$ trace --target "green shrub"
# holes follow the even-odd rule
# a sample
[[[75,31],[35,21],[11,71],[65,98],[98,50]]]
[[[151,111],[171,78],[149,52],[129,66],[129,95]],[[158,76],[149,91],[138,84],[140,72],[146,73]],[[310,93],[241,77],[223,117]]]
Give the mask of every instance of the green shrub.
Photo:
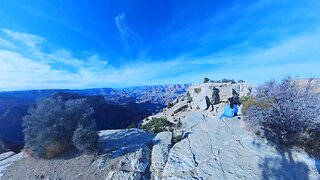
[[[201,88],[195,88],[194,91],[197,95],[198,94],[201,92]]]
[[[165,131],[172,130],[172,128],[174,125],[174,124],[170,122],[165,118],[161,117],[163,118],[153,118],[148,122],[146,124],[142,125],[142,129],[143,129],[149,132],[156,133],[162,132]]]
[[[246,102],[250,99],[250,96],[243,96],[239,98],[240,103],[242,104]]]
[[[92,135],[98,133],[94,130],[96,126],[95,120],[90,118],[94,112],[85,99],[76,99],[65,101],[60,97],[50,97],[50,98],[39,100],[35,106],[31,106],[28,112],[29,114],[23,118],[23,123],[25,139],[25,144],[24,149],[32,155],[32,156],[40,158],[52,158],[60,154],[70,147],[82,147],[78,142],[84,142],[81,140],[77,140],[76,137],[83,138],[79,133],[84,131],[79,130],[75,136],[74,133],[79,128],[85,129],[87,134],[90,130]],[[88,143],[92,143],[92,146],[97,146],[97,141],[90,141],[91,137],[88,139]],[[80,152],[86,148],[79,148]]]
[[[173,136],[171,141],[172,145],[173,145],[182,140],[183,138],[183,134],[178,135],[174,136]]]
[[[210,80],[211,83],[230,83],[234,84],[237,82],[233,79],[225,79],[225,78],[221,80]],[[238,81],[241,82],[245,82],[242,80]]]
[[[167,105],[168,110],[169,109],[173,107],[174,106],[173,103],[169,102]]]
[[[137,126],[133,123],[129,125],[129,127],[128,125],[126,129],[136,128],[135,127]],[[147,120],[148,120],[148,119],[147,118]]]
[[[242,112],[245,116],[247,112],[250,107],[255,106],[256,106],[262,109],[268,109],[270,107],[270,103],[267,101],[266,100],[262,101],[263,100],[257,101],[255,97],[243,96],[245,97],[240,98],[240,102],[243,104],[242,111]]]
[[[221,82],[224,83],[230,83],[235,84],[237,82],[233,79],[222,79]]]
[[[203,83],[207,83],[211,80],[209,78],[205,77],[203,81]]]

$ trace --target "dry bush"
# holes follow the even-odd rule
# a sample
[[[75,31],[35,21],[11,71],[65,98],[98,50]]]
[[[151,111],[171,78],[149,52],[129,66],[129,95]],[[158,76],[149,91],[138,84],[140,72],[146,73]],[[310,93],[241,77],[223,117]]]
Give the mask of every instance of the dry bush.
[[[33,156],[39,158],[51,158],[61,153],[69,147],[79,147],[82,146],[76,143],[81,141],[72,141],[75,131],[79,128],[85,129],[92,132],[93,136],[98,134],[95,130],[95,120],[90,118],[94,111],[89,105],[85,99],[74,99],[65,101],[60,97],[50,97],[50,98],[39,100],[36,104],[29,109],[29,114],[23,118],[23,123],[25,139],[25,144],[24,149],[28,151]],[[97,147],[97,142],[92,140],[92,146]],[[78,149],[82,151],[83,149]]]
[[[59,142],[57,142],[55,143],[50,145],[46,148],[45,157],[45,158],[50,159],[60,154],[64,151],[65,148],[66,147]]]
[[[94,129],[91,129],[81,127],[77,128],[73,135],[72,141],[79,151],[86,153],[93,153],[97,152],[98,148],[97,148],[99,137],[97,133]]]
[[[309,80],[309,84],[303,87],[299,87],[296,80],[288,77],[279,82],[273,81],[269,81],[257,88],[257,92],[251,99],[247,101],[247,107],[245,120],[249,126],[258,131],[271,142],[281,147],[289,147],[298,146],[303,148],[312,154],[316,154],[320,153],[320,120],[319,116],[320,110],[320,95],[311,91],[312,87],[312,79]]]
[[[264,100],[266,101],[259,100],[261,101],[257,101],[255,97],[250,97],[245,101],[244,100],[243,105],[242,112],[244,114],[246,114],[249,108],[253,106],[256,106],[262,109],[266,109],[270,108],[270,106],[269,101]]]

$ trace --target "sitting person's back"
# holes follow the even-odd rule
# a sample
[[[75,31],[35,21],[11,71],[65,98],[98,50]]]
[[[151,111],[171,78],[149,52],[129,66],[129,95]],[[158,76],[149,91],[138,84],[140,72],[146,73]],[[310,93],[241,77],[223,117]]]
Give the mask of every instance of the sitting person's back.
[[[225,107],[224,112],[221,116],[220,118],[221,120],[224,116],[225,117],[229,118],[234,117],[235,113],[235,106],[234,108],[235,104],[233,102],[232,98],[229,98],[228,101],[228,105]]]
[[[235,108],[231,108],[229,103],[225,108],[224,110],[224,114],[229,117],[233,117],[235,113]]]

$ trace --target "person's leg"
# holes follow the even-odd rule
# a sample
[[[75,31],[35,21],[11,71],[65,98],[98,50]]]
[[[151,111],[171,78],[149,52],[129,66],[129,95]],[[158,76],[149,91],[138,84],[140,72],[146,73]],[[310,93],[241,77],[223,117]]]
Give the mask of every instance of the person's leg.
[[[210,100],[208,96],[205,96],[206,104],[207,104],[207,108],[204,110],[208,110],[211,104]]]
[[[214,111],[214,106],[215,105],[211,104],[212,109],[210,110],[213,111]]]
[[[204,110],[208,110],[210,106],[210,104],[207,104],[207,108]]]
[[[227,118],[231,118],[235,116],[229,116],[223,113],[220,118],[221,119],[225,117]]]

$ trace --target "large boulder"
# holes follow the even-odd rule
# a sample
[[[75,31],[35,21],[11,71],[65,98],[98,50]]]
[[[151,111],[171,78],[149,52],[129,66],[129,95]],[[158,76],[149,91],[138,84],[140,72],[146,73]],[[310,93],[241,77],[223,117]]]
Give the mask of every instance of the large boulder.
[[[187,92],[191,95],[192,101],[191,106],[193,109],[204,110],[207,108],[208,104],[208,100],[206,100],[206,97],[208,97],[210,101],[214,93],[216,97],[217,96],[218,96],[220,101],[223,102],[227,102],[228,98],[232,97],[234,91],[239,94],[240,97],[244,96],[248,96],[251,92],[252,86],[251,88],[251,84],[247,83],[238,83],[234,84],[228,83],[206,83],[202,84],[196,84],[189,87]]]
[[[151,164],[150,170],[152,174],[151,177],[151,178],[155,180],[159,180],[161,179],[161,175],[166,164],[170,148],[171,148],[172,132],[166,131],[167,132],[162,132],[158,133],[154,139],[154,145],[152,149]]]
[[[113,171],[109,172],[109,173],[106,179],[107,180],[138,180],[142,179],[142,175],[139,173],[123,171]]]
[[[101,171],[105,171],[107,175],[107,179],[127,179],[138,180],[147,177],[149,173],[150,159],[151,149],[153,144],[153,140],[155,135],[147,132],[140,129],[132,128],[133,129],[111,130],[107,130],[99,132],[100,138],[99,143],[106,153],[106,154],[94,162],[95,166],[101,170]]]
[[[133,145],[135,146],[140,145],[152,145],[155,135],[151,133],[149,133],[143,130],[135,128],[131,128],[131,129],[108,130],[104,130],[99,132],[99,136],[100,136],[99,142],[100,146],[104,149],[105,152],[108,152],[116,150],[125,147]]]
[[[22,159],[26,157],[26,154],[23,152],[16,154],[13,152],[8,152],[0,154],[0,180],[2,179],[3,173],[6,169],[7,168],[13,164],[13,163]]]
[[[117,169],[122,170],[120,171],[133,172],[144,173],[149,165],[150,157],[150,149],[145,145],[135,145],[137,146],[130,145],[132,146],[124,147],[116,151],[111,154],[111,157],[120,157],[118,162],[116,165]]]
[[[2,161],[14,155],[15,155],[15,153],[11,151],[10,151],[8,152],[7,152],[0,154],[0,161]]]

